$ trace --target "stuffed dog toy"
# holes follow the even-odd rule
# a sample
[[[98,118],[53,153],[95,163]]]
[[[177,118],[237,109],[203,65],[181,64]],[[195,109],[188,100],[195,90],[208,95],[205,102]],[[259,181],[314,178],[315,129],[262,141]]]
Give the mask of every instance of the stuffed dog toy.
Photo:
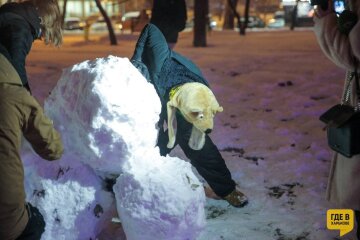
[[[211,90],[206,85],[195,82],[187,83],[174,87],[170,92],[170,100],[167,102],[168,128],[169,141],[167,145],[168,148],[173,148],[176,140],[176,129],[173,127],[176,119],[175,115],[177,108],[186,120],[193,125],[189,143],[189,147],[195,150],[201,150],[205,143],[205,135],[212,131],[214,124],[213,119],[216,113],[223,111],[223,107],[220,106]]]

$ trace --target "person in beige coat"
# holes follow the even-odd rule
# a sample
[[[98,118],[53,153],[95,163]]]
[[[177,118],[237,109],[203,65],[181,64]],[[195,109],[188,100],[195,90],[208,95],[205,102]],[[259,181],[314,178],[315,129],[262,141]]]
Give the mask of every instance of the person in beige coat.
[[[0,53],[0,154],[0,240],[16,239],[25,229],[29,221],[28,211],[34,209],[30,206],[27,212],[26,208],[24,182],[24,174],[23,165],[19,153],[22,135],[28,140],[37,154],[43,158],[49,160],[59,159],[63,151],[63,147],[59,133],[54,128],[51,120],[45,116],[41,107],[22,84],[21,80],[16,71],[7,59]],[[36,209],[34,213],[39,214]]]
[[[315,21],[314,31],[320,46],[325,55],[338,66],[348,72],[354,71],[355,67],[355,59],[360,62],[360,21],[357,22],[348,35],[339,32],[337,21],[337,17],[333,9],[333,1],[329,0],[328,9],[324,10],[319,7],[315,10],[314,23]],[[358,225],[357,230],[357,237],[360,240],[360,155],[356,155],[350,158],[344,156],[335,152],[332,160],[327,189],[327,199],[338,207],[341,208],[354,209]],[[352,0],[348,0],[347,5],[352,12],[360,16],[360,1]],[[354,107],[356,103],[356,97],[355,84],[352,84],[352,96],[351,103]],[[358,73],[360,70],[360,63],[359,65]]]

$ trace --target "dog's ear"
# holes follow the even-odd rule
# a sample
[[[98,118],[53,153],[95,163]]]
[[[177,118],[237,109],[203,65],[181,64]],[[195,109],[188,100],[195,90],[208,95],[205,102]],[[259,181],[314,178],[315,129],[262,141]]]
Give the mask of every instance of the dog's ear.
[[[174,129],[174,123],[176,120],[176,115],[175,117],[176,112],[176,108],[172,102],[170,100],[167,104],[167,114],[168,119],[167,123],[168,127],[168,131],[169,141],[167,145],[168,148],[171,149],[174,147],[176,138],[176,129]]]
[[[212,107],[212,111],[214,115],[219,112],[223,112],[223,107],[221,106],[218,105],[220,104],[216,103],[215,106]]]
[[[205,143],[205,134],[199,130],[194,126],[192,126],[192,129],[188,144],[189,147],[194,150],[201,150],[203,147]]]
[[[214,115],[219,112],[223,112],[223,107],[221,106],[220,105],[216,99],[216,98],[213,94],[211,104],[211,109]]]
[[[223,107],[222,106],[218,106],[215,111],[218,112],[223,112]]]

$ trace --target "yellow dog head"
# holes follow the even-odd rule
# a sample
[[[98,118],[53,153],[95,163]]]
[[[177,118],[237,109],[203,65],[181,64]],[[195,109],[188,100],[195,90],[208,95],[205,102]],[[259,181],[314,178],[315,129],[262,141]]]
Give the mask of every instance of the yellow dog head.
[[[174,146],[176,133],[174,128],[175,114],[177,108],[187,121],[193,125],[193,127],[189,142],[190,147],[195,150],[200,150],[203,146],[205,142],[205,135],[212,131],[214,124],[213,118],[217,112],[222,112],[223,108],[218,103],[213,93],[206,85],[198,83],[186,83],[177,88],[177,90],[172,96],[167,104],[168,122],[168,126],[169,142],[167,146],[168,148],[172,148]]]

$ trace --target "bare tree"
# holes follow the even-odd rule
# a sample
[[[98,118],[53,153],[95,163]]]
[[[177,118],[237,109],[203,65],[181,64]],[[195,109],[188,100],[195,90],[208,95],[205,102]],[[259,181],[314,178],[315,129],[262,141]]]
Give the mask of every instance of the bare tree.
[[[246,33],[242,34],[242,30],[241,30],[243,27],[241,22],[241,18],[239,14],[236,9],[237,0],[233,1],[235,0],[229,0],[227,1],[230,8],[233,12],[233,13],[235,16],[237,20],[237,27],[238,25],[240,35],[244,35]],[[236,4],[234,3],[235,1],[236,3]]]
[[[194,7],[194,38],[193,45],[196,47],[205,47],[207,46],[206,37],[206,29],[208,22],[209,2],[208,0],[195,0]]]
[[[225,13],[224,20],[223,29],[234,29],[234,21],[235,15],[233,10],[231,6],[237,6],[238,0],[226,0],[225,9]]]
[[[63,8],[62,15],[63,13],[62,18],[62,23],[64,27],[65,18],[66,14],[67,0],[64,0],[63,3]]]
[[[245,9],[244,16],[245,20],[243,24],[242,22],[240,25],[240,35],[245,35],[246,33],[246,29],[248,25],[249,19],[248,21],[249,17],[249,12],[250,4],[250,0],[246,0],[245,5]],[[239,17],[238,20],[239,22]]]
[[[106,12],[102,6],[100,0],[95,0],[97,6],[105,21],[108,29],[109,35],[110,45],[117,45],[117,41],[111,21]]]
[[[299,0],[296,0],[296,3],[293,9],[292,8],[291,17],[291,21],[290,30],[294,30],[296,25],[297,25],[297,18],[298,10]]]

